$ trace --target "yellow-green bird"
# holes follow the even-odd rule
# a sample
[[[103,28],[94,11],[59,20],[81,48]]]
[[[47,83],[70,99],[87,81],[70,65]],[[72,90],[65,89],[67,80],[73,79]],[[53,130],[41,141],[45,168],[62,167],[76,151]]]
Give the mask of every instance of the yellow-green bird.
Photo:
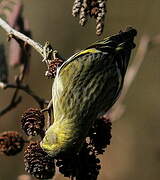
[[[54,122],[48,129],[45,134],[45,136],[40,144],[44,151],[45,151],[52,156],[69,153],[78,152],[83,144],[90,128],[99,114],[102,112],[107,111],[116,101],[121,91],[132,48],[135,47],[133,40],[137,33],[135,29],[129,27],[125,32],[121,32],[118,34],[104,39],[104,40],[97,42],[85,49],[75,54],[62,64],[58,70],[53,83],[52,94],[54,114]]]

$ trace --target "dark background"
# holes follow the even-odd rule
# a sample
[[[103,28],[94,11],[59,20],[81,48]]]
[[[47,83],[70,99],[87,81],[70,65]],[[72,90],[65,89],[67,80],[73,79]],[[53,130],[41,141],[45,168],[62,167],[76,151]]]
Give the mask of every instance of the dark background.
[[[125,114],[118,120],[113,123],[112,138],[111,144],[105,154],[101,157],[102,161],[102,169],[98,180],[160,180],[160,143],[159,139],[160,135],[160,109],[159,105],[160,79],[160,46],[149,51],[129,91],[125,100],[126,110]],[[62,54],[66,57],[71,56],[75,50],[85,48],[91,43],[99,39],[95,34],[95,24],[94,20],[89,21],[86,27],[82,27],[78,24],[78,20],[71,16],[72,5],[73,1],[65,0],[35,0],[25,1],[24,15],[28,17],[33,34],[33,38],[37,41],[43,43],[47,40]],[[102,38],[115,33],[129,25],[135,27],[138,31],[138,36],[135,43],[138,44],[139,40],[143,33],[153,36],[159,33],[160,29],[160,10],[160,0],[133,0],[135,1],[123,0],[119,1],[115,0],[108,0],[107,7],[108,11],[106,20],[104,34],[99,38]],[[45,65],[41,63],[41,57],[33,50],[31,61],[31,68],[30,73],[27,79],[32,89],[42,96],[46,98],[50,99],[51,95],[51,90],[52,80],[47,80],[44,76]],[[0,120],[0,132],[7,130],[17,130],[21,132],[20,123],[20,117],[23,111],[27,108],[36,106],[35,102],[27,95],[23,93],[23,102],[15,109],[4,116]],[[16,180],[18,175],[24,173],[23,156],[23,152],[18,155],[13,157],[0,156],[0,180]],[[0,106],[1,108],[7,104],[11,98],[12,90],[0,91]],[[1,30],[1,39],[4,39],[7,35]],[[57,176],[55,180],[61,180],[65,178]],[[15,70],[12,70],[10,74],[12,76]],[[132,58],[133,58],[136,51],[135,49]]]

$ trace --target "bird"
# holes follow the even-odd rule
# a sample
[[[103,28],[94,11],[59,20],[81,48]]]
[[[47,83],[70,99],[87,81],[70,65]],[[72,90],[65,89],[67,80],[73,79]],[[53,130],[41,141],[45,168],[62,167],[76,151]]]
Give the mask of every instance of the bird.
[[[66,155],[79,152],[84,143],[90,128],[91,128],[96,118],[103,112],[107,112],[117,100],[120,95],[123,86],[124,80],[130,57],[132,49],[135,47],[134,38],[137,34],[137,32],[134,28],[130,27],[123,31],[121,31],[117,34],[103,39],[92,44],[88,47],[76,53],[63,63],[58,69],[53,83],[52,90],[53,110],[54,122],[46,131],[44,137],[40,143],[41,148],[52,157],[56,157],[62,155]]]

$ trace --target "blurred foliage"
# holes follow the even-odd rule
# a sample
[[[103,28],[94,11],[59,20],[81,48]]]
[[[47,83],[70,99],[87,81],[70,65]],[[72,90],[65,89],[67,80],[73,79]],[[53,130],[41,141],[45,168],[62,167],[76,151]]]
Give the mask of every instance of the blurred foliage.
[[[14,5],[17,3],[15,2],[19,0],[0,0],[0,17],[4,18],[5,19],[6,19],[8,14],[11,12],[14,7]]]

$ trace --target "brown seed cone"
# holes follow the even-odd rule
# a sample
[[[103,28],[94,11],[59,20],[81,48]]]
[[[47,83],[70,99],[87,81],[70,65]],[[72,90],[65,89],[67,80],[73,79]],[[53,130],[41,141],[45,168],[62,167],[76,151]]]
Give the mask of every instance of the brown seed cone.
[[[44,126],[45,118],[43,114],[39,109],[34,108],[30,108],[22,114],[22,120],[21,118],[22,128],[27,135],[29,136],[33,136],[38,135],[43,133],[43,130]]]
[[[63,174],[66,177],[75,177],[76,180],[97,180],[97,177],[99,173],[100,168],[101,168],[100,164],[100,160],[96,157],[96,155],[88,145],[89,144],[85,143],[84,144],[79,153],[78,154],[74,154],[70,157],[66,156],[62,157],[59,157],[59,159],[57,159],[56,166],[59,167],[59,172]]]
[[[57,70],[57,68],[61,66],[62,65],[64,61],[62,59],[56,58],[52,60],[51,60],[49,64],[48,69],[45,74],[45,76],[47,76],[49,78],[54,78],[56,74]]]
[[[8,156],[12,156],[17,154],[18,153],[22,151],[23,147],[25,142],[23,138],[18,132],[14,131],[7,131],[9,132],[4,132],[0,134],[0,152],[2,152]]]
[[[96,154],[103,154],[105,150],[105,149],[110,143],[111,138],[112,136],[111,134],[112,124],[110,120],[103,117],[102,117],[98,119],[97,119],[94,124],[90,131],[89,135],[90,139],[90,144],[93,148],[93,150],[94,150]]]
[[[35,142],[31,142],[28,146],[24,153],[24,155],[25,171],[26,171],[35,177],[39,179],[47,179],[52,178],[55,172],[55,168],[54,159],[52,157],[48,156],[48,154],[42,150],[39,144],[40,143]]]

